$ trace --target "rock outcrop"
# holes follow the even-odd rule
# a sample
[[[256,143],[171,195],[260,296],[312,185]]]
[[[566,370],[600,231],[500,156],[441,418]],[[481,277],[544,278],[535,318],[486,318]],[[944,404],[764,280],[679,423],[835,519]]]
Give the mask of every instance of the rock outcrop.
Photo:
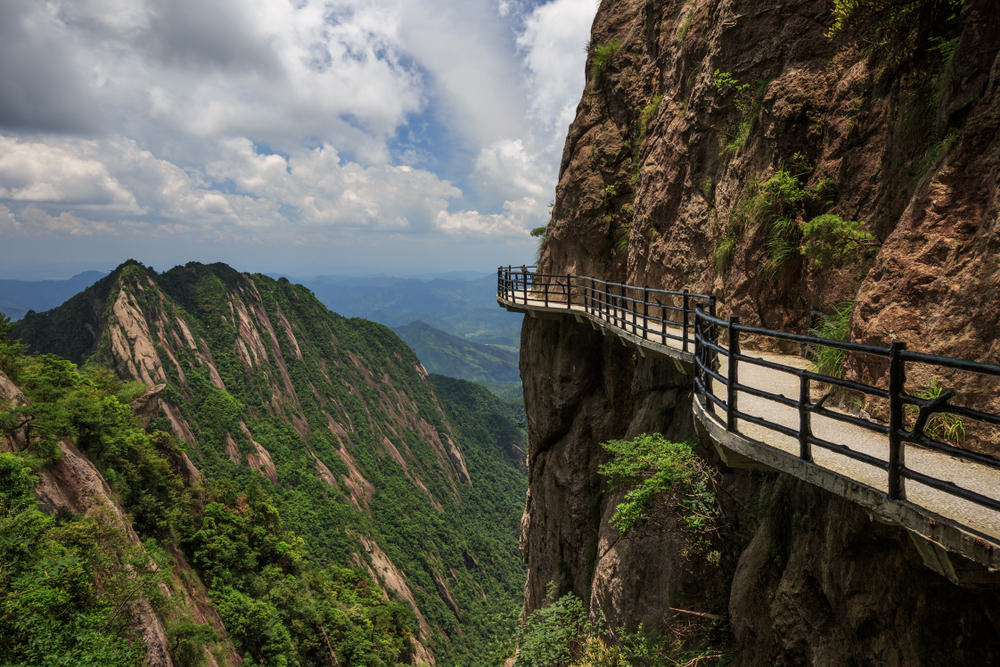
[[[1000,108],[1000,19],[989,1],[967,0],[953,19],[938,12],[947,3],[919,2],[896,23],[868,10],[879,3],[857,3],[860,13],[833,39],[830,1],[797,0],[757,3],[744,0],[623,0],[602,2],[593,25],[586,87],[565,144],[556,196],[539,261],[540,272],[582,274],[635,284],[716,294],[725,314],[774,328],[804,331],[813,313],[853,299],[852,338],[884,344],[901,339],[913,348],[996,363],[998,356],[998,220]],[[618,623],[670,631],[682,624],[672,600],[727,618],[744,664],[936,663],[949,660],[990,662],[1000,599],[995,593],[961,589],[925,568],[903,530],[873,524],[862,511],[823,492],[777,474],[742,473],[720,468],[731,560],[724,555],[713,577],[723,581],[723,591],[702,584],[706,572],[685,556],[669,518],[620,539],[606,519],[616,499],[605,492],[595,468],[607,458],[599,442],[656,430],[675,438],[697,438],[690,421],[689,382],[670,364],[645,358],[569,319],[526,318],[522,336],[521,364],[529,426],[529,496],[523,521],[522,549],[529,566],[524,611],[540,607],[548,582],[580,596],[614,628]],[[874,238],[836,260],[816,260],[804,253],[803,226],[821,213],[861,222]],[[776,174],[795,191],[778,202],[757,197]],[[966,397],[994,401],[998,391],[984,383],[967,385]],[[790,225],[777,232],[766,213],[778,210]],[[871,370],[858,362],[847,371],[871,380]],[[930,380],[916,372],[910,380],[916,388]]]
[[[35,491],[42,509],[50,513],[66,512],[81,515],[91,515],[108,530],[120,536],[129,545],[145,555],[145,550],[128,517],[115,499],[109,486],[100,471],[68,439],[57,442],[58,458],[41,470]],[[128,610],[134,627],[146,645],[146,664],[156,667],[169,667],[173,665],[168,648],[167,636],[162,618],[158,615],[147,597],[139,595],[129,603]],[[19,388],[0,370],[0,409],[23,408],[30,412],[30,405]],[[22,426],[4,433],[0,439],[0,451],[20,451],[26,448],[28,437]],[[133,566],[124,562],[123,567],[128,568]]]

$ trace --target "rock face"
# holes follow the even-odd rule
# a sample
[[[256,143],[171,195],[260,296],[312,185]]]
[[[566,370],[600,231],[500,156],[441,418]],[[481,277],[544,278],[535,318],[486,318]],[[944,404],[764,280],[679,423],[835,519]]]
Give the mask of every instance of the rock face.
[[[590,41],[586,87],[565,144],[557,192],[539,263],[540,272],[581,274],[641,285],[716,294],[726,316],[785,330],[804,331],[812,310],[827,311],[842,300],[855,300],[851,338],[883,344],[900,339],[912,348],[996,363],[998,356],[998,246],[1000,18],[986,0],[967,0],[954,20],[937,13],[943,3],[915,2],[911,22],[891,23],[863,10],[831,40],[831,3],[825,1],[622,0],[600,4]],[[726,588],[722,595],[699,584],[702,573],[683,557],[672,525],[619,539],[606,520],[615,499],[604,493],[595,468],[606,459],[599,442],[658,430],[674,438],[697,437],[690,423],[689,383],[670,364],[643,358],[571,320],[526,319],[522,335],[521,365],[529,427],[529,495],[523,524],[522,549],[529,566],[525,612],[542,605],[547,583],[576,593],[615,624],[675,627],[672,599],[727,617],[745,664],[845,663],[934,664],[951,655],[987,662],[998,659],[991,643],[1000,607],[997,595],[958,588],[924,567],[904,531],[872,524],[861,511],[821,491],[780,476],[722,471],[728,533],[735,557],[716,572]],[[822,265],[804,254],[803,225],[823,213],[863,222],[875,241]],[[799,193],[776,204],[756,197],[777,174]],[[777,210],[792,223],[783,255],[776,252],[773,214]],[[997,388],[982,382],[965,392],[996,407]],[[871,379],[872,369],[854,363],[847,372]],[[908,388],[929,382],[918,370]]]
[[[823,310],[844,299],[858,298],[853,336],[869,340],[901,339],[932,351],[978,359],[996,358],[994,322],[997,312],[989,296],[997,285],[998,139],[998,45],[995,39],[1000,22],[989,2],[965,2],[958,22],[938,37],[952,39],[948,62],[936,61],[930,44],[922,44],[909,56],[878,51],[869,56],[849,31],[832,41],[824,36],[831,23],[829,2],[786,0],[767,4],[714,0],[678,3],[633,0],[603,4],[594,22],[587,86],[567,138],[553,212],[540,259],[545,270],[619,278],[633,284],[692,289],[717,294],[727,313],[777,328],[804,328],[810,309]],[[724,270],[715,270],[715,251],[745,190],[784,168],[799,176],[804,187],[828,181],[821,210],[864,222],[882,245],[874,259],[818,268],[796,253],[771,277],[765,274],[767,230],[753,222],[736,237],[734,251]],[[790,213],[802,224],[812,211],[806,208]]]
[[[802,483],[779,477],[761,495],[769,510],[761,516],[762,522],[741,556],[733,580],[728,615],[745,664],[896,664],[901,665],[988,664],[1000,658],[994,637],[1000,614],[997,591],[958,587],[923,566],[904,530],[875,523],[859,508]]]
[[[607,522],[602,519],[614,506],[611,497],[601,497],[601,482],[595,468],[605,460],[600,441],[652,429],[681,436],[691,430],[690,412],[670,407],[689,404],[689,381],[669,363],[637,361],[632,350],[568,319],[527,321],[522,332],[522,350],[551,351],[543,372],[534,364],[538,359],[522,357],[522,370],[529,421],[529,490],[522,533],[522,551],[530,568],[525,597],[528,610],[541,606],[548,581],[557,581],[562,589],[588,593],[597,562],[609,557],[607,551],[614,540],[611,532],[594,530]],[[599,593],[610,600],[636,598],[647,583],[635,580],[629,585],[613,578],[606,583],[618,589]],[[640,571],[647,553],[633,554],[641,559],[633,562],[629,553],[615,552],[620,568]],[[669,546],[669,536],[663,536],[663,543],[650,545],[654,551]],[[629,409],[613,410],[608,407],[629,405]]]

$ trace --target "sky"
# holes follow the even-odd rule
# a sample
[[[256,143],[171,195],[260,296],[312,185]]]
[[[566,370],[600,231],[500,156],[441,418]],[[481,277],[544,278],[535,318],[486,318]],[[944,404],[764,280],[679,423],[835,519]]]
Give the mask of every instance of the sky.
[[[491,270],[499,264],[531,262],[537,243],[527,232],[547,222],[563,143],[583,88],[586,44],[598,0],[3,0],[0,4],[0,278],[64,278],[86,269],[108,270],[130,257],[161,270],[190,261],[224,261],[242,270],[303,276],[341,273]]]

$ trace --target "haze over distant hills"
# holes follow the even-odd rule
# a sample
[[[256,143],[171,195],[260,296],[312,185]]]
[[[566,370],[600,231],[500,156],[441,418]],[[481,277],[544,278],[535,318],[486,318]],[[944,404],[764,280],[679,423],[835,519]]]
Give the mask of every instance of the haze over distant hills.
[[[464,273],[453,276],[428,278],[379,276],[320,276],[312,278],[291,278],[307,287],[331,310],[345,316],[363,317],[392,327],[400,327],[420,320],[439,330],[472,342],[506,346],[516,350],[519,346],[521,318],[495,307],[496,276],[492,274],[483,274],[471,279]]]
[[[28,310],[43,311],[55,308],[105,275],[105,271],[84,271],[64,280],[42,280],[34,281],[7,279],[0,280],[0,311],[13,320],[19,320]]]

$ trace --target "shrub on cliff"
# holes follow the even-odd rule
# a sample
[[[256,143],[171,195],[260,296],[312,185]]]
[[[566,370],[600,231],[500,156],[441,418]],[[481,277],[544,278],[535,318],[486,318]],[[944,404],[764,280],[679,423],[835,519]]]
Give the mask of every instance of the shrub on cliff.
[[[632,633],[621,627],[610,633],[601,613],[593,621],[589,616],[581,599],[570,592],[558,598],[554,582],[547,586],[547,600],[544,606],[532,612],[525,624],[515,665],[517,667],[622,667],[644,665],[654,666],[678,664],[664,646],[658,646],[647,635],[641,625]]]
[[[631,441],[613,440],[601,444],[612,456],[610,461],[598,467],[599,474],[609,478],[610,487],[616,490],[628,487],[623,502],[618,505],[611,520],[612,525],[624,534],[637,524],[649,518],[653,501],[659,497],[674,509],[685,528],[696,532],[710,529],[718,512],[716,501],[714,475],[706,462],[695,454],[689,444],[667,441],[661,434],[643,434]]]

